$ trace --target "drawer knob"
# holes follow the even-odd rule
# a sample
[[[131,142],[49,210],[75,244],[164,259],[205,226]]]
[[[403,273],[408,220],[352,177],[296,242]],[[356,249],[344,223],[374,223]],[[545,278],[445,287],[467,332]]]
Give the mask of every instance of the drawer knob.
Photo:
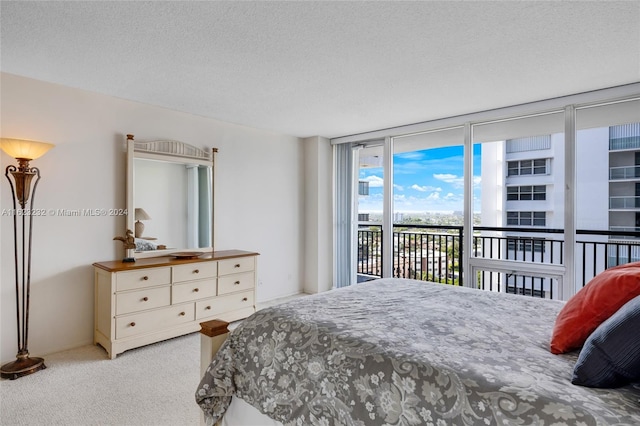
[[[181,316],[185,316],[186,315],[185,312],[180,312],[179,316],[180,315]]]
[[[133,327],[137,324],[135,322],[131,322],[130,325],[132,327]]]
[[[192,291],[197,292],[199,291],[199,288],[193,288],[195,289]]]
[[[143,278],[142,279],[146,281],[147,280],[150,278],[147,276],[143,276]]]
[[[211,310],[211,306],[207,306],[206,305],[205,310]]]
[[[234,268],[240,268],[241,265],[240,264],[236,264],[235,263]]]
[[[148,296],[147,298],[146,296],[142,298],[142,301],[146,302],[147,300],[148,302]]]
[[[248,299],[249,298],[245,297],[241,300],[244,302],[248,301]]]
[[[193,272],[193,273],[198,274],[199,273],[199,269],[195,269]]]
[[[239,285],[240,283],[240,281],[236,281],[235,283],[234,281],[234,285]]]

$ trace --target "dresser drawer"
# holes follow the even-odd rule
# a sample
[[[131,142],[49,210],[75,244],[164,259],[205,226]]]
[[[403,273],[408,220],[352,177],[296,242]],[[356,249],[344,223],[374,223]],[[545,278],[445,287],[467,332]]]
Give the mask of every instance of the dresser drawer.
[[[154,286],[158,286],[168,284],[171,282],[171,272],[169,268],[147,268],[138,270],[123,272],[118,272],[116,275],[116,291],[130,290]]]
[[[178,303],[186,302],[216,296],[216,279],[192,281],[172,285],[172,303]]]
[[[217,262],[199,262],[195,263],[187,264],[172,267],[173,271],[173,283],[179,282],[216,277],[217,273]]]
[[[245,272],[247,273],[229,275],[218,278],[218,295],[220,295],[237,292],[245,290],[253,289],[255,285],[255,277],[254,272]]]
[[[218,261],[218,276],[244,272],[253,271],[255,268],[255,262],[254,257],[242,257],[238,258]]]
[[[194,304],[184,304],[145,312],[117,317],[115,321],[116,327],[116,339],[119,339],[140,334],[164,330],[174,326],[194,321]]]
[[[151,309],[170,305],[171,301],[171,293],[170,286],[159,287],[147,288],[141,290],[119,293],[116,294],[116,315],[121,315],[129,313]]]
[[[246,292],[237,293],[223,296],[219,296],[211,299],[203,300],[196,302],[195,306],[196,312],[196,320],[217,315],[221,313],[228,312],[244,308],[253,307],[254,303],[254,291],[244,291]]]

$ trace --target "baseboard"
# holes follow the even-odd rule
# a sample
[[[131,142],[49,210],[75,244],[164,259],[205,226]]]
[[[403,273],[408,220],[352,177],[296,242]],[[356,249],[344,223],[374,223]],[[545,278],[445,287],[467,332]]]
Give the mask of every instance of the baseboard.
[[[297,293],[292,293],[288,295],[282,296],[278,296],[274,298],[269,299],[256,302],[256,305],[261,305],[273,303],[278,301],[300,297],[308,296],[312,294],[301,292],[295,292]]]

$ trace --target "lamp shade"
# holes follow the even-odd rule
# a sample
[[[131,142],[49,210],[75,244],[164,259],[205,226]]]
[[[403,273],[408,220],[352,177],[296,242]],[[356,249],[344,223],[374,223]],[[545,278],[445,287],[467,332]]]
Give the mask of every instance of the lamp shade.
[[[49,150],[55,146],[50,143],[18,139],[2,138],[0,141],[0,148],[6,153],[12,157],[18,159],[18,158],[31,160],[36,159],[44,155]]]
[[[151,218],[144,209],[140,208],[135,208],[135,220],[151,220]]]

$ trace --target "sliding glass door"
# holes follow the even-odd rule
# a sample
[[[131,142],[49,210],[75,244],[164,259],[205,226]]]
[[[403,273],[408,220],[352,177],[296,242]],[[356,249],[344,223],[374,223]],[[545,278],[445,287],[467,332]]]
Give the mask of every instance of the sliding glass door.
[[[494,112],[441,120],[449,125],[428,129],[428,122],[399,128],[395,133],[369,140],[336,143],[334,149],[350,155],[336,162],[336,226],[338,238],[336,261],[337,270],[349,270],[337,287],[380,277],[401,277],[531,296],[566,300],[598,273],[611,266],[640,260],[640,98],[636,96],[598,103],[550,103],[540,103],[540,111],[500,116]]]
[[[382,277],[383,273],[383,225],[385,178],[384,165],[383,160],[384,156],[383,147],[384,141],[368,143],[368,144],[358,149],[357,189],[357,203],[355,223],[355,231],[357,235],[356,272],[356,283]]]
[[[576,109],[576,204],[575,212],[577,237],[575,243],[575,291],[579,290],[596,274],[612,266],[640,260],[640,99],[586,106]]]
[[[383,230],[384,198],[386,198],[384,156],[384,139],[363,142],[342,144],[334,146],[334,178],[335,186],[334,229],[335,252],[334,271],[334,287],[344,287],[359,282],[382,277],[384,272],[383,259]]]
[[[560,291],[558,279],[552,274],[563,275],[564,205],[565,160],[564,141],[564,111],[554,112],[474,124],[472,130],[474,153],[474,164],[480,164],[479,182],[480,190],[473,193],[474,212],[479,220],[472,225],[473,238],[470,252],[473,286],[486,290],[530,295],[551,298]]]
[[[462,234],[464,222],[464,135],[462,127],[458,127],[400,136],[393,138],[393,246],[392,260],[394,277],[417,279],[459,285],[462,279],[460,272],[462,261]]]

